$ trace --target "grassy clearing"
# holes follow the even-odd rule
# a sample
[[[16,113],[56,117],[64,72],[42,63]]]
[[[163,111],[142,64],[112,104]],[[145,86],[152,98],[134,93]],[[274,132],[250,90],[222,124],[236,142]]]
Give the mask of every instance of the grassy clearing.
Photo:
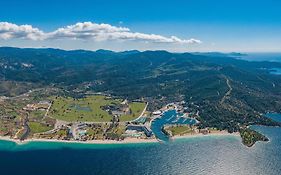
[[[171,132],[173,136],[178,135],[182,135],[187,134],[192,132],[192,128],[190,126],[184,125],[180,125],[182,126],[172,126],[167,129],[167,130],[171,131]]]
[[[102,110],[100,106],[111,104],[115,102],[120,103],[120,101],[116,100],[109,100],[107,99],[103,96],[91,96],[81,99],[74,99],[69,97],[67,98],[59,97],[55,99],[53,104],[51,108],[50,115],[55,118],[61,120],[72,122],[73,121],[106,122],[110,121],[112,118],[107,111]]]
[[[31,111],[29,114],[29,119],[34,119],[36,120],[41,119],[39,120],[43,119],[44,115],[45,115],[46,111],[43,111],[37,110],[35,111]]]
[[[104,106],[117,104],[121,104],[122,100],[120,99],[115,99],[109,98],[105,96],[89,96],[81,99],[76,99],[69,97],[68,98],[60,97],[53,98],[53,104],[50,110],[49,115],[54,118],[57,119],[70,122],[82,121],[87,122],[108,122],[112,119],[112,115],[111,115],[100,107]],[[132,112],[130,115],[126,115],[119,117],[123,121],[128,121],[133,119],[139,116],[144,108],[146,103],[140,103],[134,102],[129,104],[129,106]]]
[[[104,135],[104,131],[103,129],[105,128],[101,127],[99,128],[90,128],[87,130],[87,134],[90,138],[91,140],[93,139],[97,140],[96,139],[102,140],[104,138],[103,133]]]
[[[32,133],[40,133],[48,131],[52,129],[52,127],[49,127],[40,123],[36,122],[29,122],[29,124],[28,124],[30,128]]]
[[[144,109],[146,105],[145,103],[137,102],[133,102],[129,104],[129,106],[132,112],[130,115],[123,115],[120,117],[120,121],[130,121],[140,116],[140,115]]]

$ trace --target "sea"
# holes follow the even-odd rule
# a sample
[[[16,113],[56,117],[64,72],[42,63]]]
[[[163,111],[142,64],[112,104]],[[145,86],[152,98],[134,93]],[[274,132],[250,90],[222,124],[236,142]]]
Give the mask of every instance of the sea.
[[[264,61],[277,62],[281,62],[281,53],[246,53],[242,56],[237,57],[240,59],[251,61]]]
[[[102,175],[174,175],[234,175],[238,174],[243,175],[276,175],[281,174],[281,128],[275,127],[253,126],[251,127],[265,135],[271,140],[268,142],[257,142],[253,147],[249,148],[245,146],[241,143],[241,138],[237,136],[209,136],[186,138],[176,140],[157,143],[114,144],[92,144],[70,143],[63,143],[32,142],[20,145],[9,141],[0,141],[0,174],[5,175]],[[273,119],[281,122],[281,114],[268,114],[267,116]],[[175,115],[172,111],[170,116]]]

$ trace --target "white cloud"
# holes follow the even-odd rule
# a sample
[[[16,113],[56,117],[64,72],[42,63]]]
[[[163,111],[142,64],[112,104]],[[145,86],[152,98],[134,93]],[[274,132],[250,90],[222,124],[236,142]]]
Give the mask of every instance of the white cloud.
[[[187,43],[192,44],[201,44],[202,42],[203,41],[196,39],[192,38],[188,40],[187,39]]]
[[[78,23],[64,27],[58,29],[52,32],[46,33],[42,31],[37,28],[34,28],[30,25],[18,25],[6,22],[0,22],[0,39],[23,38],[33,40],[43,40],[50,39],[48,40],[61,39],[79,39],[83,40],[106,41],[111,40],[116,41],[114,40],[125,41],[142,41],[156,43],[167,43],[190,44],[198,44],[203,43],[197,39],[181,39],[175,36],[167,37],[161,35],[140,33],[138,32],[133,32],[128,28],[122,27],[118,27],[107,24],[100,24],[89,22]]]
[[[23,38],[33,40],[40,40],[45,39],[45,33],[38,29],[39,28],[34,28],[30,25],[18,25],[6,22],[0,22],[0,39],[6,39],[4,40],[15,38]]]
[[[194,39],[184,40],[174,36],[168,37],[163,36],[154,34],[148,34],[136,32],[131,32],[130,29],[122,27],[118,27],[107,24],[98,24],[90,22],[86,22],[82,23],[79,23],[62,28],[60,28],[54,32],[50,33],[50,37],[53,38],[59,38],[82,39],[92,39],[97,41],[112,40],[123,40],[144,41],[160,43],[173,43],[194,44],[200,44],[201,42],[200,40]]]

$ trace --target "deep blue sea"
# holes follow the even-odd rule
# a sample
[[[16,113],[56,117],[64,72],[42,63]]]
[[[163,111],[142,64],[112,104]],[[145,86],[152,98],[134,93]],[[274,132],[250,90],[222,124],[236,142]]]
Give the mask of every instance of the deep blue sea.
[[[267,143],[263,142],[259,142],[250,149],[241,144],[241,138],[234,136],[211,136],[183,139],[171,142],[163,143],[135,144],[96,145],[61,143],[52,143],[34,142],[22,145],[16,145],[15,143],[6,141],[0,141],[0,175],[7,175],[87,175],[103,174],[122,175],[148,174],[157,175],[182,174],[186,175],[190,174],[207,175],[229,175],[234,174],[247,175],[251,174],[256,175],[276,175],[281,174],[281,128],[253,126],[253,128],[265,134],[271,141]],[[281,121],[281,115],[275,114],[268,115],[276,120]]]

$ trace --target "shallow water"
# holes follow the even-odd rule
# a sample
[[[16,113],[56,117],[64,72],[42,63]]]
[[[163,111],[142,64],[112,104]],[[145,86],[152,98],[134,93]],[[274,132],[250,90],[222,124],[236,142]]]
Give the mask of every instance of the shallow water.
[[[161,118],[155,119],[157,120],[153,121],[151,128],[153,132],[157,138],[163,141],[167,141],[169,140],[168,136],[163,133],[161,129],[166,124],[188,124],[192,125],[196,123],[196,120],[189,118],[184,118],[180,116],[183,115],[178,113],[174,110],[168,110],[170,111],[166,111]]]

